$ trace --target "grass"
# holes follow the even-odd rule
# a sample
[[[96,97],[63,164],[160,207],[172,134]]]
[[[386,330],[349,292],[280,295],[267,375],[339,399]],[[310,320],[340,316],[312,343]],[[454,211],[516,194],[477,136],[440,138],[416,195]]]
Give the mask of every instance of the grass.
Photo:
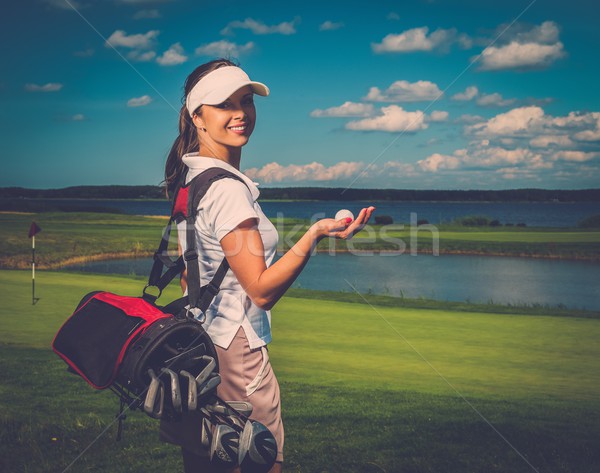
[[[385,299],[367,298],[373,305],[351,301],[342,296],[319,293],[320,300],[310,299],[307,292],[294,292],[279,303],[273,313],[274,342],[270,346],[270,355],[281,384],[286,432],[286,471],[299,473],[336,472],[555,472],[592,473],[600,462],[600,400],[597,395],[600,388],[600,319],[580,317],[563,317],[518,313],[498,314],[431,308],[385,306]],[[118,404],[110,393],[91,390],[83,381],[65,372],[65,364],[48,349],[53,335],[85,292],[101,288],[125,294],[139,294],[144,282],[140,279],[52,272],[39,273],[37,291],[41,299],[32,307],[28,271],[0,271],[3,302],[0,312],[0,351],[3,362],[0,383],[0,470],[10,472],[60,472],[98,438],[69,471],[153,472],[182,471],[178,450],[157,440],[157,422],[140,413],[129,414],[123,441],[114,443],[116,425],[111,425]],[[174,284],[163,296],[167,301],[179,292]]]
[[[150,217],[114,214],[56,212],[33,214],[11,213],[0,213],[0,268],[11,269],[23,269],[29,267],[31,258],[31,244],[26,237],[31,221],[35,220],[42,229],[37,238],[36,260],[39,268],[57,268],[90,260],[129,257],[148,257],[155,251],[167,221],[165,217]],[[318,251],[392,251],[430,253],[439,248],[439,254],[471,254],[600,260],[600,231],[596,229],[551,229],[508,227],[471,228],[453,225],[434,227],[421,226],[415,229],[398,225],[380,226],[374,225],[367,228],[350,241],[324,240],[318,247]],[[295,219],[285,219],[275,222],[279,232],[280,250],[284,251],[293,245],[309,226],[307,221]],[[173,237],[173,250],[177,246]],[[435,238],[439,238],[438,246]]]

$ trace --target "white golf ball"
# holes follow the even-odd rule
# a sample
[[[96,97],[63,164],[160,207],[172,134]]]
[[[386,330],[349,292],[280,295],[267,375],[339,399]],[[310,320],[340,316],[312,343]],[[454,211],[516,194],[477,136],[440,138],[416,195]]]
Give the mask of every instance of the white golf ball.
[[[354,216],[352,212],[350,210],[344,209],[340,209],[336,214],[334,219],[337,220],[345,219],[346,218],[350,218],[354,221]]]

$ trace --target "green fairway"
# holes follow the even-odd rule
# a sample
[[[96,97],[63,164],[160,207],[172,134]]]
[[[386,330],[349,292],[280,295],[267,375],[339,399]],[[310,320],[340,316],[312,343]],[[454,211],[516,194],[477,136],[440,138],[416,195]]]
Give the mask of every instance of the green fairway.
[[[454,310],[396,307],[286,296],[273,311],[274,342],[270,345],[271,358],[282,387],[283,413],[286,426],[286,472],[594,472],[600,462],[597,446],[600,441],[600,344],[600,318],[465,312]],[[101,289],[137,296],[145,282],[130,278],[48,272],[38,274],[38,304],[32,306],[28,271],[0,271],[0,287],[5,300],[0,311],[0,350],[3,362],[0,390],[1,429],[0,470],[8,472],[61,472],[95,440],[69,471],[154,472],[182,471],[178,450],[157,440],[157,422],[138,412],[128,416],[124,441],[115,444],[116,425],[112,425],[118,402],[111,393],[91,390],[82,380],[65,372],[65,365],[49,348],[53,335],[86,292]],[[165,302],[178,295],[178,288],[172,284],[163,297]]]
[[[26,234],[33,219],[43,228],[37,239],[36,257],[39,268],[55,268],[92,259],[101,259],[150,256],[155,250],[167,221],[166,217],[149,217],[117,214],[56,212],[33,214],[0,213],[0,269],[23,269],[29,267],[31,256],[31,247]],[[600,260],[600,231],[587,229],[549,229],[510,227],[492,228],[448,226],[417,226],[390,225],[386,226],[369,226],[350,241],[323,241],[318,247],[318,251],[374,251],[419,252],[430,253],[437,250],[441,254],[465,254],[523,256]],[[273,220],[279,232],[279,246],[281,251],[291,247],[310,225],[307,221],[292,219]],[[173,250],[177,246],[173,237]]]

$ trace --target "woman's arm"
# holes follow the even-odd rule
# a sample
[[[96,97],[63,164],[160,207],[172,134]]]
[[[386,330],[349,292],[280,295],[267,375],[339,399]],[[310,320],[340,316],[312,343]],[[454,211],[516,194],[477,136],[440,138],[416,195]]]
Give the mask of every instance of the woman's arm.
[[[296,279],[308,261],[312,252],[319,241],[326,237],[333,237],[343,239],[349,239],[366,225],[375,207],[363,208],[354,221],[326,219],[321,220],[312,225],[309,229],[292,248],[285,253],[276,263],[267,268],[264,259],[264,246],[254,218],[243,222],[235,229],[222,238],[220,242],[232,270],[245,291],[256,305],[266,310],[272,308]]]

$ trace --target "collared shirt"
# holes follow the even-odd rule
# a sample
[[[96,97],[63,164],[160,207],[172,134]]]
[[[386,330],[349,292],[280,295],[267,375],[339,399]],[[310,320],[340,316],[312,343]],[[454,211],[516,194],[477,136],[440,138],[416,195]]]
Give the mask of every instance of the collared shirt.
[[[219,167],[228,170],[242,179],[243,183],[235,179],[222,179],[213,183],[199,204],[195,225],[201,286],[210,282],[224,257],[220,240],[245,220],[252,218],[258,220],[258,229],[263,240],[265,261],[267,266],[271,264],[276,253],[278,238],[277,230],[265,215],[257,202],[260,193],[255,183],[242,173],[227,163],[218,159],[200,156],[197,152],[184,155],[182,160],[188,167],[187,182],[208,168]],[[271,340],[271,314],[255,305],[248,296],[230,269],[224,279],[220,290],[207,311],[204,326],[214,343],[227,349],[241,325],[244,330],[252,349],[268,344]],[[186,250],[185,221],[178,225],[178,238],[183,252]]]

